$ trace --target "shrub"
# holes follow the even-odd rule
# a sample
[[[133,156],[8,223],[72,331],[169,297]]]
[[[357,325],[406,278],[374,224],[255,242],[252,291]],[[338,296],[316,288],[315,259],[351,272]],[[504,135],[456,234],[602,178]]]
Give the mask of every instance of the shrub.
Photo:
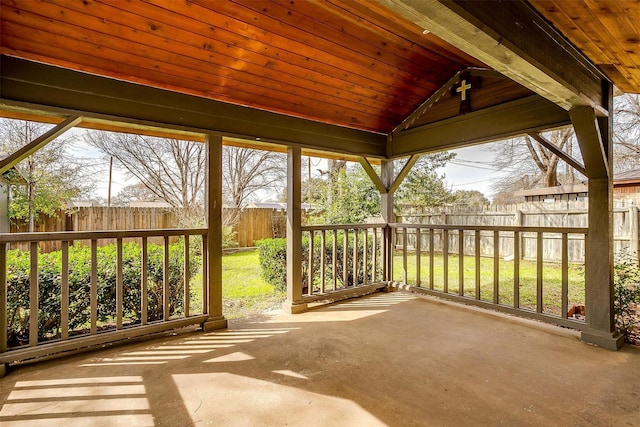
[[[259,251],[259,258],[263,277],[267,283],[273,286],[279,291],[285,291],[287,286],[286,283],[286,239],[282,238],[273,238],[271,239],[265,239],[256,241],[255,243]]]
[[[8,339],[10,347],[28,342],[29,326],[30,253],[12,249],[7,255],[7,301]],[[61,251],[38,255],[38,320],[39,340],[60,337],[61,321]],[[90,318],[91,255],[89,247],[77,244],[69,248],[69,330],[88,329]],[[141,321],[141,247],[134,242],[123,244],[123,320],[135,323]],[[98,308],[97,317],[99,322],[113,323],[116,315],[116,244],[98,248],[97,259]],[[148,304],[147,321],[162,320],[163,264],[164,251],[162,245],[148,244]],[[184,267],[183,241],[169,245],[169,279],[170,299],[169,315],[173,315],[183,311]],[[200,261],[195,253],[190,256],[190,275],[196,274]]]
[[[263,276],[266,282],[281,290],[286,290],[286,239],[265,239],[255,242],[258,247]],[[336,269],[337,287],[350,287],[363,281],[365,273],[364,268],[364,235],[359,232],[357,253],[358,261],[358,275],[354,278],[352,269],[353,263],[353,235],[349,236],[347,259],[348,270],[345,283],[343,262],[344,252],[344,233],[340,231],[337,235],[336,248]],[[321,236],[315,235],[313,259],[314,267],[313,283],[314,289],[320,289]],[[309,247],[309,236],[304,236],[302,240],[302,283],[303,289],[308,289],[309,284],[308,271]],[[325,279],[333,278],[332,264],[333,254],[333,235],[328,233],[325,237]],[[369,255],[366,270],[369,280],[371,280],[372,260]],[[368,240],[368,250],[370,255],[373,248],[373,242]]]
[[[635,344],[640,344],[640,319],[637,312],[637,306],[640,302],[640,269],[636,261],[632,259],[628,254],[622,254],[618,256],[614,265],[614,310],[616,325],[616,329],[625,336],[626,341]]]

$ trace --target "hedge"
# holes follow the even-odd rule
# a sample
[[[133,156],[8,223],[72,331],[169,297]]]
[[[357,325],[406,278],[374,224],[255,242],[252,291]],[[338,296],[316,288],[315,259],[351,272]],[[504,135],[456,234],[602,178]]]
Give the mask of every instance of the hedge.
[[[259,251],[259,257],[264,280],[282,291],[286,290],[286,239],[282,238],[264,240],[255,241]],[[337,258],[336,269],[337,288],[349,287],[363,282],[364,276],[363,266],[364,262],[364,233],[358,233],[358,246],[357,251],[358,261],[358,276],[354,280],[352,268],[353,262],[353,234],[349,235],[347,259],[348,267],[346,285],[344,281],[343,267],[344,245],[344,232],[337,232],[336,251]],[[315,290],[320,289],[321,236],[314,235],[314,251],[313,258],[314,266],[313,285]],[[332,261],[333,257],[333,234],[326,234],[325,239],[325,274],[326,286],[329,280],[333,283]],[[302,240],[302,282],[303,290],[308,287],[309,236],[304,236]],[[368,253],[367,266],[368,280],[371,280],[371,273],[373,266],[371,254],[373,247],[373,241],[368,239]],[[382,271],[379,263],[377,275]]]
[[[30,252],[11,250],[7,254],[7,302],[8,342],[10,347],[28,343],[29,327]],[[61,325],[61,250],[38,255],[38,281],[39,285],[38,330],[39,340],[59,338]],[[69,248],[69,330],[78,333],[86,332],[90,321],[91,254],[88,246],[76,244]],[[123,243],[123,316],[125,323],[141,323],[141,247],[135,242]],[[116,244],[97,248],[98,322],[113,325],[116,315]],[[162,320],[163,266],[163,246],[149,243],[148,247],[148,281],[147,285],[148,301],[147,321]],[[169,266],[170,316],[183,312],[184,266],[184,241],[179,241],[169,246]],[[199,270],[200,258],[195,252],[190,258],[190,276]]]

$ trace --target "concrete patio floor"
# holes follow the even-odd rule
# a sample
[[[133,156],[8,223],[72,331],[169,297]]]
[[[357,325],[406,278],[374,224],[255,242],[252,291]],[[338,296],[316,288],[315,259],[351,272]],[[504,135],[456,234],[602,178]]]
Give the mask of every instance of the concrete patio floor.
[[[0,382],[0,426],[146,425],[175,426],[209,425],[216,426],[543,426],[640,426],[640,349],[626,346],[618,353],[582,344],[574,332],[488,313],[398,291],[349,301],[295,315],[279,314],[230,322],[229,329],[213,333],[191,332],[128,344],[41,363],[15,367]]]

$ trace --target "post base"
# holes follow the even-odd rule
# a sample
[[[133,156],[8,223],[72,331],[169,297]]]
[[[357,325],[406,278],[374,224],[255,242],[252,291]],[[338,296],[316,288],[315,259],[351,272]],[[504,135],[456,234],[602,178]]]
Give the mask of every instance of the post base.
[[[202,328],[205,332],[209,332],[214,330],[225,329],[228,327],[227,320],[224,316],[219,316],[215,317],[212,317],[208,319],[202,324]]]
[[[295,303],[290,301],[286,301],[282,304],[282,308],[285,313],[290,314],[297,314],[305,312],[308,310],[308,304],[306,303]]]
[[[595,345],[611,350],[617,351],[623,346],[624,342],[624,336],[618,332],[610,333],[605,333],[597,331],[582,331],[581,336],[581,340],[586,343]]]
[[[0,378],[5,377],[7,373],[7,371],[9,364],[7,363],[0,363]]]

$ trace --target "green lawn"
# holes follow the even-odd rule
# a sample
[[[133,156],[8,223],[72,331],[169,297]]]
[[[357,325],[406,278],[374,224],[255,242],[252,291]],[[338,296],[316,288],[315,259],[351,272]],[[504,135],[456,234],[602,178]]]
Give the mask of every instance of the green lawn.
[[[285,294],[277,291],[273,286],[266,283],[262,278],[258,252],[256,249],[249,251],[241,251],[223,256],[222,262],[223,270],[222,274],[223,284],[223,308],[225,317],[231,319],[256,314],[280,305],[285,300]]]
[[[560,316],[562,273],[560,264],[544,263],[543,268],[543,312]],[[520,287],[520,307],[536,310],[536,288],[537,266],[535,261],[521,260],[519,269]],[[507,305],[513,305],[514,297],[514,261],[506,261],[501,259],[499,263],[499,303]],[[584,304],[584,266],[570,265],[568,275],[568,295],[569,304]],[[481,300],[493,301],[494,291],[494,267],[492,258],[482,258],[480,265],[480,292]],[[475,257],[468,256],[463,259],[463,292],[465,296],[475,298]],[[459,256],[449,255],[448,260],[448,293],[459,294]],[[433,288],[437,290],[444,291],[444,265],[442,256],[436,255],[434,259]],[[421,286],[426,288],[430,287],[429,268],[429,255],[421,254],[420,265]],[[416,285],[416,256],[413,252],[407,256],[407,283]],[[395,281],[402,282],[403,259],[401,253],[394,254],[393,277]]]

